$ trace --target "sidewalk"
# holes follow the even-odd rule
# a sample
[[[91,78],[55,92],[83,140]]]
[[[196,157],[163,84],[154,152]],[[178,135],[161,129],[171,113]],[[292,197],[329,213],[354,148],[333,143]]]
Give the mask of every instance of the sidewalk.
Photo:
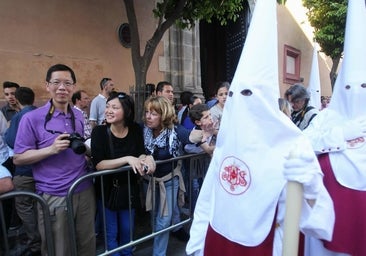
[[[171,236],[170,236],[169,240],[168,249],[166,255],[173,256],[186,256],[185,250],[186,244],[187,243],[182,242]],[[153,241],[150,241],[145,243],[138,246],[137,247],[135,253],[134,251],[134,256],[151,256],[152,254],[152,247]]]
[[[21,256],[27,248],[24,242],[25,236],[24,230],[22,226],[21,228],[9,232],[9,236],[10,248],[11,248],[9,256]],[[187,243],[180,241],[174,237],[170,235],[168,247],[167,255],[172,256],[186,256],[185,249]],[[134,252],[134,256],[152,256],[153,240],[148,241],[143,243],[136,246],[136,250]],[[104,253],[103,245],[99,245],[97,249],[97,254]],[[1,251],[0,254],[2,256]]]

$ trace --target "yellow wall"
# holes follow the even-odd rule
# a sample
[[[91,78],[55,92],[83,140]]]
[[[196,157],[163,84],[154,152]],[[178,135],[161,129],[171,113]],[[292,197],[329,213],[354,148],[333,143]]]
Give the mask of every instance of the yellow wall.
[[[58,63],[62,63],[70,66],[74,69],[77,79],[77,88],[87,90],[92,97],[100,92],[99,83],[102,77],[111,77],[115,81],[116,89],[128,91],[130,86],[134,84],[134,76],[130,49],[126,49],[119,43],[117,33],[118,26],[127,21],[122,0],[32,0],[0,0],[0,6],[0,82],[7,80],[13,81],[25,86],[29,86],[35,90],[37,99],[41,101],[48,98],[48,94],[44,89],[44,83],[46,72],[49,66]],[[140,33],[143,47],[154,29],[156,24],[151,11],[155,1],[135,0],[135,5],[139,7],[136,11],[138,21],[142,24]],[[158,71],[158,55],[162,55],[162,45],[157,50],[148,73],[148,82],[155,83],[163,78],[163,73]]]
[[[300,9],[302,8],[300,0],[288,0],[286,6],[282,5],[278,5],[277,11],[278,15],[278,36],[279,58],[279,77],[281,96],[286,91],[291,84],[287,84],[283,82],[283,68],[284,46],[285,44],[293,47],[301,51],[300,77],[304,78],[304,85],[308,86],[313,55],[313,50],[314,44],[312,38],[312,30],[306,22],[305,9]],[[329,75],[331,65],[331,61],[320,52],[318,59],[319,65],[319,71],[321,87],[321,94],[327,96],[331,96],[331,85]],[[296,11],[301,11],[299,12],[293,13]]]

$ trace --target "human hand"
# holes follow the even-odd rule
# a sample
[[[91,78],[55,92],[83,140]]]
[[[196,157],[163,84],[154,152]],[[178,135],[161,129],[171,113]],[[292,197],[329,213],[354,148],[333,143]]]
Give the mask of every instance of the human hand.
[[[190,139],[188,140],[194,144],[201,142],[203,137],[203,133],[202,130],[199,130],[193,129],[190,134],[189,138]]]
[[[156,168],[156,164],[152,156],[151,155],[147,155],[146,157],[141,160],[142,172],[141,171],[140,175],[143,176],[147,174],[152,174],[154,173]]]
[[[315,157],[310,154],[304,153],[300,155],[287,158],[284,164],[284,170],[283,174],[288,181],[294,181],[302,184],[304,189],[304,198],[309,199],[316,199],[318,193],[320,189],[322,182],[322,175],[313,163],[315,161]]]
[[[349,121],[342,127],[345,140],[347,141],[366,136],[366,117],[364,116],[363,116],[350,121]]]
[[[62,134],[57,137],[56,138],[51,146],[51,150],[53,154],[57,154],[69,148],[70,142],[67,138],[71,135],[64,133],[66,134]]]

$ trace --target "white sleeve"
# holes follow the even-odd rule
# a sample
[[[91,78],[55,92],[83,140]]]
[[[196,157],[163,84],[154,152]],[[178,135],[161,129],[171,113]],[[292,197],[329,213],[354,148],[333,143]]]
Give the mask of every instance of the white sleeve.
[[[10,172],[9,172],[7,168],[6,168],[0,164],[0,180],[1,178],[12,177]]]
[[[324,113],[321,113],[316,116],[305,130],[303,130],[304,135],[309,139],[312,145],[313,149],[316,154],[319,154],[331,152],[342,151],[346,148],[346,144],[343,133],[343,129],[341,128],[341,124],[337,125],[336,123],[325,123],[326,120],[329,120],[329,114],[321,115]]]
[[[98,99],[94,98],[91,103],[90,107],[89,120],[92,121],[97,121],[98,110],[97,109],[97,100]],[[99,95],[95,96],[98,97],[98,96]]]
[[[204,252],[204,248],[206,235],[209,223],[213,205],[214,191],[213,184],[214,174],[214,170],[210,171],[210,168],[206,175],[196,203],[192,225],[190,231],[190,238],[186,247],[186,251],[187,255],[201,256]]]
[[[330,241],[332,239],[335,216],[333,202],[329,194],[324,186],[321,187],[313,207],[310,207],[306,201],[303,204],[301,219],[300,224],[300,228],[304,234],[318,239],[322,239]]]

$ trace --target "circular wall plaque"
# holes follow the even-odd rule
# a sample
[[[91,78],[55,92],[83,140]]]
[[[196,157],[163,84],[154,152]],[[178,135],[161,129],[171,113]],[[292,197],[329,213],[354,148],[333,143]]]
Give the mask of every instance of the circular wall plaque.
[[[119,40],[122,45],[127,48],[130,48],[131,46],[131,37],[130,28],[128,23],[124,23],[120,25],[118,29],[118,34]]]

